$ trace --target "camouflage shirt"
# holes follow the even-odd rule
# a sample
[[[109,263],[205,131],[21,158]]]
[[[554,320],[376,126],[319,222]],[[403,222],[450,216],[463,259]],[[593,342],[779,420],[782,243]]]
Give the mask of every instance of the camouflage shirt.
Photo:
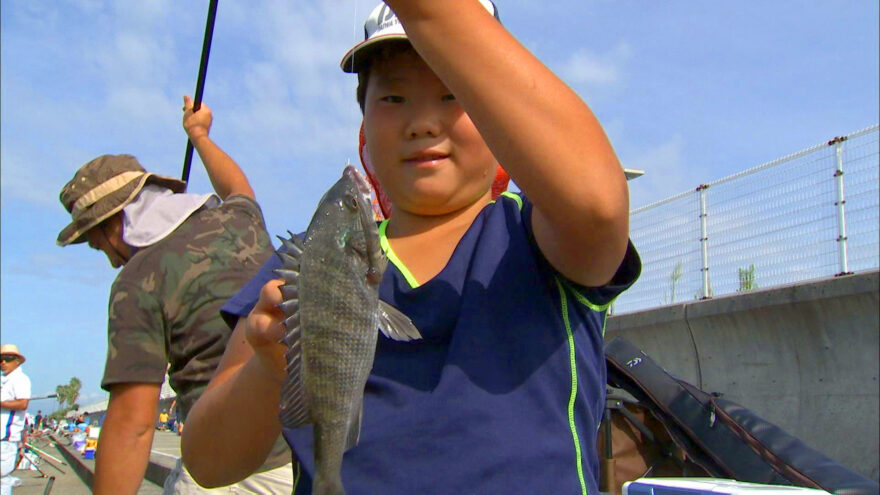
[[[205,388],[219,363],[231,331],[219,314],[221,306],[247,282],[273,252],[259,206],[252,199],[242,196],[233,196],[216,208],[198,210],[173,232],[159,242],[137,251],[120,272],[111,289],[109,305],[108,354],[102,384],[104,390],[118,383],[163,383],[167,364],[170,385],[177,393],[182,420]]]

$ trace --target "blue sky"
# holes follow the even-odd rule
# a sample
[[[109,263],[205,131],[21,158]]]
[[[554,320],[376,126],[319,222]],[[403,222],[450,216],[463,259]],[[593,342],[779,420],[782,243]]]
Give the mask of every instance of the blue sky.
[[[647,175],[631,183],[631,205],[635,208],[878,122],[878,5],[877,1],[672,2],[496,0],[506,27],[582,96],[603,123],[624,166],[645,170]],[[70,219],[58,201],[58,193],[80,165],[103,153],[133,153],[150,171],[179,177],[186,141],[180,125],[182,94],[194,92],[208,1],[5,0],[0,15],[0,215],[0,326],[3,343],[16,343],[28,357],[24,370],[31,376],[35,395],[47,394],[76,375],[84,382],[81,405],[105,398],[99,386],[106,352],[106,310],[110,284],[115,276],[104,256],[81,245],[61,249],[55,245],[56,234]],[[362,20],[376,2],[361,0],[302,2],[259,0],[251,2],[222,2],[218,11],[204,100],[215,113],[212,137],[244,167],[262,205],[271,235],[304,228],[321,194],[336,179],[346,159],[357,160],[356,141],[359,113],[354,98],[355,79],[337,69],[342,54],[362,35]],[[211,190],[198,158],[194,159],[190,192]],[[30,409],[55,410],[53,401],[35,401]]]

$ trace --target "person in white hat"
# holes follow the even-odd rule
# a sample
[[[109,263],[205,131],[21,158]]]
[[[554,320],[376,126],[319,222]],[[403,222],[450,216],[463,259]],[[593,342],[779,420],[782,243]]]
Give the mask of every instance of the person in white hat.
[[[494,4],[488,0],[387,0],[372,11],[365,24],[364,37],[341,60],[342,71],[357,73],[365,139],[376,177],[390,200],[390,216],[379,225],[380,243],[389,261],[378,288],[379,298],[408,316],[425,339],[394,343],[380,335],[360,411],[355,404],[346,431],[346,453],[302,424],[311,420],[311,397],[287,392],[314,368],[278,343],[282,332],[281,291],[270,270],[260,270],[271,278],[251,280],[244,290],[250,311],[240,338],[233,337],[209,389],[194,407],[181,445],[184,459],[197,481],[213,486],[246,475],[253,462],[241,452],[262,452],[281,429],[301,465],[296,493],[372,493],[395,494],[502,493],[599,493],[598,427],[605,408],[604,322],[609,305],[639,277],[640,260],[628,237],[628,195],[625,174],[601,126],[585,102],[502,27]],[[500,162],[521,191],[504,193],[493,202],[492,185]],[[281,424],[278,410],[282,407],[305,411],[304,419]],[[234,420],[247,414],[251,420],[240,426]],[[208,459],[198,454],[205,450],[217,453]],[[235,437],[224,433],[238,426]]]
[[[2,370],[2,385],[0,385],[0,450],[0,495],[8,495],[12,493],[12,487],[17,484],[18,480],[10,475],[15,467],[25,421],[26,412],[31,395],[31,382],[20,366],[27,360],[15,344],[5,344],[0,347],[0,370]]]

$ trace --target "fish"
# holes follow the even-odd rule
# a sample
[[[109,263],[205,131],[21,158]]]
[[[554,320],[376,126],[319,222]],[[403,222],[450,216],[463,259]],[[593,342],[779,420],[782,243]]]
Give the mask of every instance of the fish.
[[[373,364],[379,332],[396,341],[409,341],[422,338],[419,332],[407,316],[378,297],[378,288],[388,262],[382,249],[370,199],[370,186],[355,168],[349,165],[345,167],[342,176],[322,197],[303,237],[279,238],[285,248],[277,251],[283,265],[275,273],[282,278],[280,308],[284,314],[282,343],[286,346],[286,375],[282,387],[279,416],[283,427],[294,429],[309,424],[313,424],[315,464],[312,491],[316,495],[345,494],[341,476],[343,453],[358,444],[362,413],[364,388]]]

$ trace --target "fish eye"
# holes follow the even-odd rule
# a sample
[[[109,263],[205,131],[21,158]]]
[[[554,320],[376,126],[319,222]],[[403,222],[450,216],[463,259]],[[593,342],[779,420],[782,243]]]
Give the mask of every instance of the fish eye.
[[[354,211],[357,211],[359,207],[359,204],[356,197],[354,196],[348,196],[346,200],[346,205],[351,209]]]

